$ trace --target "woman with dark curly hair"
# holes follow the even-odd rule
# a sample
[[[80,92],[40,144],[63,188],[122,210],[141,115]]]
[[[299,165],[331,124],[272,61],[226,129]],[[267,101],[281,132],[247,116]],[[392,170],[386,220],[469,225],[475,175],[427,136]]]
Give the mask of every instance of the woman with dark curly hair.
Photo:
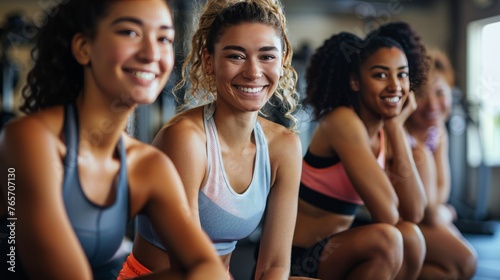
[[[443,52],[434,49],[429,51],[430,63],[427,83],[421,90],[416,92],[417,108],[408,119],[405,124],[409,137],[415,162],[426,191],[428,203],[423,220],[419,225],[426,241],[427,251],[423,267],[419,279],[471,279],[474,275],[477,263],[477,254],[472,246],[467,241],[453,224],[453,220],[456,216],[453,206],[448,204],[451,186],[448,147],[448,135],[445,124],[451,109],[452,99],[452,88],[454,84],[454,75],[452,66],[448,58]]]
[[[155,100],[167,81],[173,68],[173,49],[174,31],[172,17],[166,1],[159,0],[126,1],[70,0],[58,5],[49,15],[47,24],[40,30],[38,41],[33,52],[34,66],[28,77],[28,83],[24,91],[26,99],[23,109],[28,115],[6,124],[0,136],[0,175],[10,179],[0,181],[1,254],[12,263],[2,261],[2,279],[93,279],[93,273],[106,265],[118,250],[124,237],[128,221],[138,213],[148,217],[163,243],[179,261],[178,269],[166,270],[154,275],[159,278],[178,277],[193,279],[218,279],[226,273],[209,240],[188,213],[189,206],[179,176],[170,160],[158,150],[127,135],[125,130],[129,117],[138,104],[149,104]]]
[[[415,98],[412,91],[421,86],[426,67],[414,67],[425,61],[425,48],[407,48],[405,43],[410,35],[379,36],[383,26],[363,39],[346,32],[331,36],[313,55],[306,73],[307,93],[305,104],[313,108],[314,116],[318,123],[303,161],[297,220],[292,251],[292,274],[325,279],[414,279],[418,276],[425,254],[425,244],[422,234],[416,225],[422,218],[426,202],[425,194],[412,157],[410,148],[403,126],[406,119],[415,109]],[[351,228],[358,208],[364,203],[374,222],[368,225]],[[385,163],[388,151],[392,156],[393,161]]]
[[[296,212],[301,162],[301,147],[299,137],[292,131],[294,120],[292,113],[295,108],[298,97],[295,89],[297,76],[291,64],[292,52],[286,28],[286,23],[280,1],[275,0],[208,0],[202,10],[197,28],[192,38],[190,51],[184,66],[184,82],[189,83],[185,104],[202,104],[174,116],[160,131],[152,142],[173,160],[183,181],[193,215],[211,239],[221,259],[228,269],[232,255],[238,241],[250,235],[264,218],[261,240],[255,275],[255,279],[288,279],[292,238]],[[138,234],[134,243],[133,256],[148,269],[154,271],[168,266],[172,256],[158,241],[147,220],[140,216],[138,226]],[[290,128],[274,123],[258,114],[273,96],[274,101],[293,122]]]

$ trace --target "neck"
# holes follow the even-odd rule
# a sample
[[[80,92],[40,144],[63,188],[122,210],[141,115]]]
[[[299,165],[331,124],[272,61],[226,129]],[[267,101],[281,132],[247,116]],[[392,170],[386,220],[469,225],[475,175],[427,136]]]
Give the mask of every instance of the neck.
[[[214,120],[216,124],[219,137],[229,146],[236,146],[245,145],[252,141],[252,135],[258,116],[258,112],[246,112],[236,111],[226,106],[219,106],[222,105],[218,103],[214,115]]]
[[[369,111],[362,107],[360,107],[358,114],[360,118],[364,124],[367,130],[369,136],[372,137],[376,136],[380,130],[383,126],[383,120],[381,117],[377,117]]]
[[[95,155],[98,156],[108,157],[114,153],[117,142],[124,131],[130,114],[133,111],[134,107],[110,103],[102,100],[94,100],[97,98],[90,96],[80,96],[76,102],[77,110],[78,110],[80,139],[81,146],[84,147]]]

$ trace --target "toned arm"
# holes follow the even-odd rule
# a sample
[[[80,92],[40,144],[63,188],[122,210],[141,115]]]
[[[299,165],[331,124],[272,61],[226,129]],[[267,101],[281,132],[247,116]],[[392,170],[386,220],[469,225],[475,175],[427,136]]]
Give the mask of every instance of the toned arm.
[[[0,152],[2,160],[0,166],[2,174],[9,168],[16,168],[16,243],[19,255],[27,272],[30,277],[44,279],[91,279],[92,275],[89,263],[67,217],[62,196],[62,188],[63,166],[61,157],[56,145],[57,138],[38,120],[31,118],[17,121],[5,127],[0,140]],[[8,188],[2,180],[2,191],[5,192]]]
[[[293,234],[296,220],[298,197],[298,189],[300,181],[301,167],[301,147],[299,137],[281,127],[279,135],[274,136],[273,139],[269,139],[269,150],[272,170],[274,181],[272,185],[268,199],[260,246],[259,255],[255,275],[255,279],[288,279],[290,268],[290,258]]]

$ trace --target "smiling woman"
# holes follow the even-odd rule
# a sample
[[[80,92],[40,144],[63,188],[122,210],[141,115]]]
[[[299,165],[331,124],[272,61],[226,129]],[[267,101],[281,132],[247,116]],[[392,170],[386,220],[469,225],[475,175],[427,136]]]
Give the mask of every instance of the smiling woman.
[[[124,131],[129,117],[138,104],[148,104],[154,101],[169,78],[173,65],[173,23],[168,5],[162,0],[131,1],[69,0],[56,7],[41,31],[33,53],[34,63],[24,90],[25,102],[22,108],[28,115],[8,123],[0,136],[0,173],[3,178],[11,177],[15,169],[15,213],[7,217],[7,205],[11,205],[11,182],[0,180],[1,254],[4,258],[9,251],[16,255],[15,272],[1,268],[2,279],[93,279],[93,272],[105,265],[117,251],[124,236],[128,221],[139,213],[147,216],[162,242],[178,260],[179,267],[157,272],[154,277],[189,277],[193,279],[220,279],[225,272],[208,239],[186,211],[189,206],[179,176],[170,160],[161,152],[128,136]],[[15,246],[8,248],[6,224],[14,218],[17,222],[15,226]]]
[[[417,279],[425,253],[425,243],[419,228],[414,224],[421,220],[426,201],[422,185],[417,173],[403,127],[404,122],[415,108],[415,98],[409,87],[420,84],[420,79],[410,79],[416,77],[422,77],[423,68],[414,68],[413,65],[425,57],[425,49],[408,49],[403,46],[405,41],[412,39],[410,35],[390,36],[379,36],[381,27],[362,40],[352,33],[334,34],[313,55],[306,73],[307,97],[304,103],[312,106],[318,124],[303,160],[297,219],[293,241],[292,258],[292,275],[315,277],[323,279]],[[375,224],[351,228],[358,208],[365,204]],[[386,163],[386,157],[389,153],[393,161]]]
[[[211,239],[221,259],[227,267],[237,242],[251,234],[265,215],[256,275],[257,279],[287,279],[289,273],[290,251],[297,204],[297,194],[299,182],[301,149],[298,136],[288,129],[259,116],[259,112],[272,97],[280,101],[275,104],[283,107],[289,118],[294,121],[292,113],[296,106],[297,94],[295,90],[296,74],[291,65],[292,52],[288,38],[284,16],[279,2],[275,0],[208,0],[203,8],[198,27],[192,39],[191,49],[184,67],[184,80],[179,86],[190,84],[187,95],[186,104],[199,103],[203,105],[178,114],[159,131],[153,143],[172,159],[178,170],[185,188],[193,215]],[[133,255],[145,268],[153,271],[168,266],[172,254],[159,243],[146,218],[140,217],[138,234],[134,242]]]

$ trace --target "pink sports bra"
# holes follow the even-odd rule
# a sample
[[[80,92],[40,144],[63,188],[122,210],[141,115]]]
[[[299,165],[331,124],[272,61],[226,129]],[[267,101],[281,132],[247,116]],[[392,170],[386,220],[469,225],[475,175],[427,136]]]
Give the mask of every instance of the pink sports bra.
[[[309,203],[330,212],[348,215],[353,215],[359,206],[364,204],[351,182],[341,162],[340,158],[336,157],[321,157],[311,154],[308,150],[303,160],[303,164],[300,190],[299,197]],[[385,165],[385,150],[384,133],[382,128],[379,133],[380,137],[380,149],[377,161],[382,169]]]

